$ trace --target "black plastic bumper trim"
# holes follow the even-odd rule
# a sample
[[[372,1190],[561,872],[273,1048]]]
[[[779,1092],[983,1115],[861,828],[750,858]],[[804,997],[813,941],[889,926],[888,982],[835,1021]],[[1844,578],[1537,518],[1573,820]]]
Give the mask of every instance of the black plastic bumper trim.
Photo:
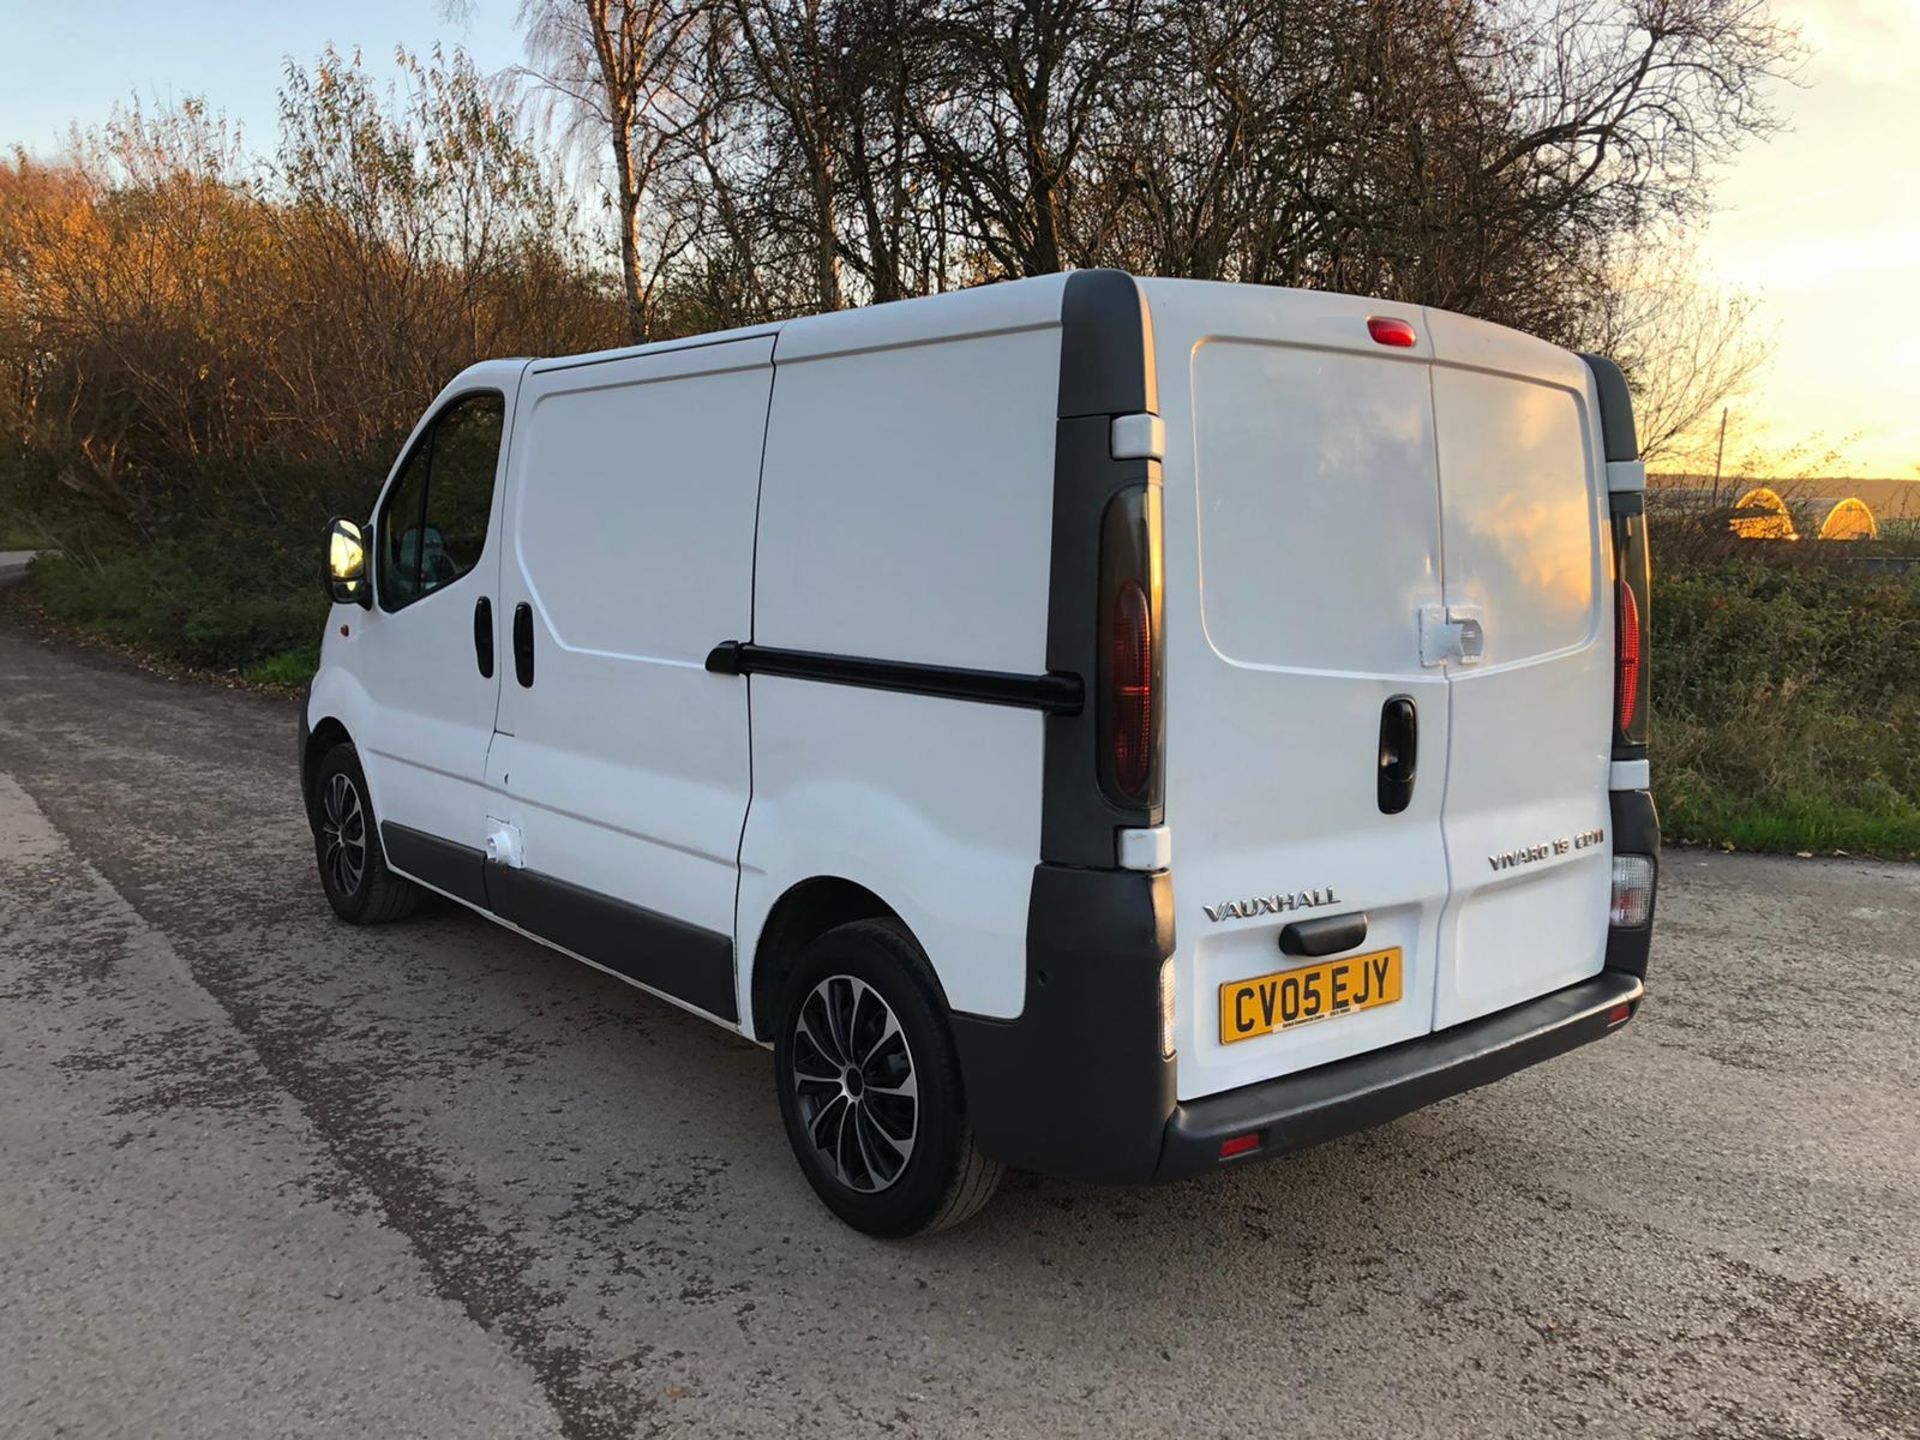
[[[1062,715],[1079,712],[1083,702],[1083,685],[1079,676],[1057,673],[1037,675],[942,666],[761,646],[748,641],[716,644],[705,660],[705,669],[714,674],[741,675],[760,674],[1036,710]]]
[[[727,1022],[738,1021],[732,937],[536,872],[483,861],[485,884],[495,912],[527,931],[611,971],[679,999]]]
[[[469,904],[483,908],[488,908],[484,852],[397,823],[381,822],[380,833],[387,861],[393,869]]]
[[[1613,854],[1618,855],[1643,855],[1652,858],[1654,867],[1653,894],[1646,923],[1635,928],[1615,927],[1609,930],[1605,962],[1608,968],[1644,978],[1647,972],[1659,889],[1659,855],[1661,839],[1658,815],[1650,791],[1612,791],[1609,796]]]
[[[1160,1055],[1158,992],[1159,967],[1174,948],[1171,881],[1167,872],[1145,873],[1041,865],[1033,873],[1027,932],[1028,973],[1022,1014],[1012,1021],[958,1013],[951,1017],[975,1141],[982,1153],[1017,1167],[1070,1179],[1128,1181],[1150,1180],[1175,1099],[1175,1064]]]
[[[1387,1048],[1215,1096],[1177,1105],[1169,1122],[1155,1180],[1178,1180],[1226,1165],[1285,1154],[1391,1120],[1436,1101],[1482,1085],[1606,1036],[1619,1026],[1610,1016],[1620,1004],[1637,1005],[1645,993],[1640,977],[1606,969],[1596,977],[1486,1017]],[[1224,1163],[1219,1156],[1222,1141],[1251,1132],[1261,1135],[1259,1148]]]

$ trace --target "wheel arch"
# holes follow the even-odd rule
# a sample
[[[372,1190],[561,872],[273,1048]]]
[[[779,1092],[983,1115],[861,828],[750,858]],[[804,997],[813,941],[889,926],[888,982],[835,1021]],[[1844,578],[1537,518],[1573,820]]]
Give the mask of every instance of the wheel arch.
[[[305,740],[301,758],[301,792],[310,820],[314,801],[313,782],[324,756],[338,743],[352,743],[352,738],[345,725],[335,717],[327,716],[313,724]]]
[[[831,929],[859,920],[886,918],[905,925],[897,911],[872,890],[842,876],[815,876],[792,885],[774,902],[753,946],[748,1019],[755,1039],[768,1040],[774,1024],[774,1008],[786,979],[809,943]]]

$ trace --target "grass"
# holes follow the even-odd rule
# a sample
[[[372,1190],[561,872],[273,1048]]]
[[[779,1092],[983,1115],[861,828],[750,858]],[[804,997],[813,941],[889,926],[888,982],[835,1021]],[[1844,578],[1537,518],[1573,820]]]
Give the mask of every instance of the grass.
[[[51,617],[108,640],[187,667],[233,675],[262,684],[299,685],[309,678],[317,661],[319,636],[327,608],[314,559],[304,564],[249,546],[205,544],[191,547],[164,543],[119,550],[91,560],[68,554],[40,557],[30,575],[35,596]]]
[[[319,646],[317,642],[279,652],[243,670],[242,678],[250,684],[268,687],[294,689],[302,687],[313,677],[319,662]]]
[[[1653,598],[1652,748],[1656,796],[1668,839],[1763,851],[1833,851],[1893,857],[1920,857],[1920,576],[1863,572],[1756,554],[1656,580]]]

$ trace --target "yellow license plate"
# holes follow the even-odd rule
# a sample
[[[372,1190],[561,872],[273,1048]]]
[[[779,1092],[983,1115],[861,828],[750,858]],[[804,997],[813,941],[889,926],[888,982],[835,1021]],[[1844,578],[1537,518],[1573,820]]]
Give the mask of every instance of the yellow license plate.
[[[1396,948],[1316,962],[1301,967],[1220,985],[1219,994],[1221,1043],[1233,1043],[1301,1025],[1327,1020],[1399,1001],[1402,991],[1402,950]]]

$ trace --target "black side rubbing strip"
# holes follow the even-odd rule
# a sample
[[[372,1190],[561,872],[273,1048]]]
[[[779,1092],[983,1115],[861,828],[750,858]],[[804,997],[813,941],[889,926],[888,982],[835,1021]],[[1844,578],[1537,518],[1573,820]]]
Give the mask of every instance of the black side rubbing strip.
[[[387,860],[394,869],[440,891],[480,908],[488,908],[484,852],[404,826],[382,821],[379,831]]]
[[[731,937],[535,872],[488,863],[485,878],[497,912],[520,927],[568,951],[731,1022],[737,1020]]]
[[[940,666],[775,648],[730,641],[714,646],[704,665],[710,673],[733,675],[760,674],[1037,710],[1052,714],[1075,714],[1083,703],[1083,683],[1077,675],[1057,673],[1035,675]]]

